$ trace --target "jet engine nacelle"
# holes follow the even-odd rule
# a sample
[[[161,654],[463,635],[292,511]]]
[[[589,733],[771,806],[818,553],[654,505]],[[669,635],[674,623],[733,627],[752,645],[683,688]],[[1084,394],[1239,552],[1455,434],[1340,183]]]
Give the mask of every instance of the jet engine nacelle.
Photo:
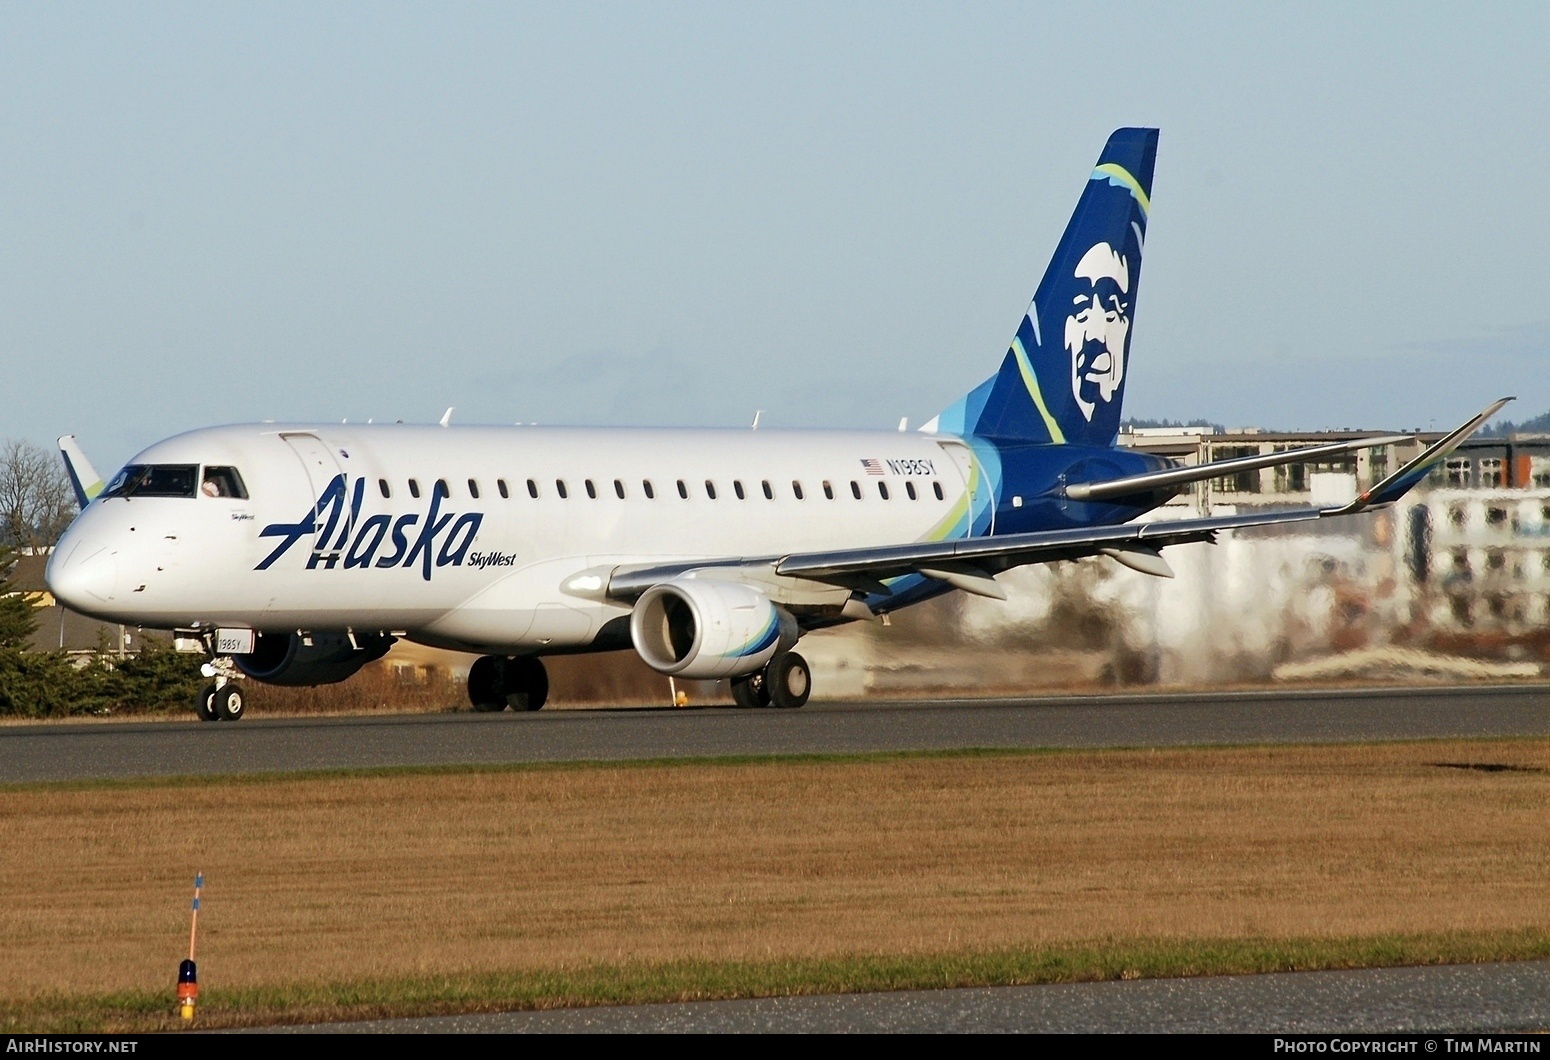
[[[735,583],[684,578],[658,584],[647,590],[637,601],[631,615],[630,627],[633,644],[644,662],[661,673],[693,679],[711,679],[740,676],[762,669],[779,650],[795,645],[798,633],[795,619],[756,590]]]
[[[381,658],[392,644],[394,637],[378,633],[352,635],[341,633],[292,633],[257,633],[253,653],[232,656],[234,663],[247,676],[266,683],[291,686],[309,686],[336,683],[347,679],[367,663]]]

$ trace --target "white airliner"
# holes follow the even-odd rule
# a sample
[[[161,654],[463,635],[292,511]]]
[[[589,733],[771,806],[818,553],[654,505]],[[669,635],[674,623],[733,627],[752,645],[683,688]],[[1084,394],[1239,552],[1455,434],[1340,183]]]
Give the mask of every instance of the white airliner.
[[[1352,514],[1393,503],[1505,402],[1497,402],[1347,506],[1167,522],[1135,522],[1189,482],[1401,440],[1387,436],[1188,468],[1116,446],[1158,133],[1124,128],[1110,138],[998,372],[917,432],[804,431],[297,424],[224,426],[185,433],[146,448],[103,487],[71,436],[60,443],[83,508],[47,564],[48,587],[69,607],[108,620],[191,632],[207,644],[213,680],[195,706],[205,720],[240,718],[244,701],[236,676],[303,686],[344,680],[400,638],[482,654],[468,677],[469,698],[477,710],[540,709],[548,692],[542,655],[632,649],[662,674],[729,680],[739,705],[801,707],[812,688],[808,666],[794,648],[807,631],[888,612],[950,590],[1006,598],[994,575],[1015,566],[1101,555],[1151,575],[1172,576],[1158,550],[1239,527]]]

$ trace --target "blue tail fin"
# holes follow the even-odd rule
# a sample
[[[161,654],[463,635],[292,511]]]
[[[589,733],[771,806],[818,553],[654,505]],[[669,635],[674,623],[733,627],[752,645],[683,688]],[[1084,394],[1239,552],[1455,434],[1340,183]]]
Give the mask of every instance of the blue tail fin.
[[[1111,446],[1118,432],[1158,137],[1156,129],[1125,128],[1110,136],[998,373],[936,418],[935,429],[945,432],[1008,439]]]

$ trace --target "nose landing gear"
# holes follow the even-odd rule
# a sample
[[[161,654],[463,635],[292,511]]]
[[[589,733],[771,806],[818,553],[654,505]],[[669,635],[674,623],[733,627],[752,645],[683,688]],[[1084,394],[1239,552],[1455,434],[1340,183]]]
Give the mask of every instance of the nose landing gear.
[[[546,702],[549,686],[546,670],[541,660],[535,657],[484,656],[477,660],[470,669],[467,686],[469,699],[476,712],[499,712],[507,709],[533,711],[541,709]]]
[[[811,691],[811,670],[803,657],[793,651],[777,656],[765,669],[731,680],[731,690],[734,701],[740,707],[751,708],[774,707],[788,709],[800,708],[807,702]]]
[[[214,682],[204,687],[195,700],[195,712],[200,721],[239,721],[245,712],[245,697],[236,681],[241,675],[229,657],[217,656],[200,668],[205,676],[214,678]]]

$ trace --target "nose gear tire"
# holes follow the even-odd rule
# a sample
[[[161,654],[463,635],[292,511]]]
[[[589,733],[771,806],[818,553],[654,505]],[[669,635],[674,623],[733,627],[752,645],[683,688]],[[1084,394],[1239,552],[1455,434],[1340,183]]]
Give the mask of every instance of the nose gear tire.
[[[204,687],[195,699],[195,712],[200,721],[213,722],[218,720],[214,702],[218,690],[213,683]]]
[[[222,721],[237,721],[242,717],[245,709],[245,698],[237,683],[228,683],[215,692],[213,703],[217,717]]]

